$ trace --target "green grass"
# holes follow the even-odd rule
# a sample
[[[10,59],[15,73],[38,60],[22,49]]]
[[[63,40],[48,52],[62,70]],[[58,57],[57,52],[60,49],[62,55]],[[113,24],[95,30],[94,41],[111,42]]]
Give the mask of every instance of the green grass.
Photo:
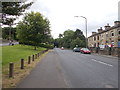
[[[36,49],[35,51],[33,46],[21,45],[16,45],[12,46],[2,46],[2,65],[3,67],[7,65],[11,62],[18,62],[19,60],[19,63],[21,58],[27,59],[28,56],[35,54],[43,50],[45,50],[45,48],[40,48],[42,47],[37,48],[37,51]]]

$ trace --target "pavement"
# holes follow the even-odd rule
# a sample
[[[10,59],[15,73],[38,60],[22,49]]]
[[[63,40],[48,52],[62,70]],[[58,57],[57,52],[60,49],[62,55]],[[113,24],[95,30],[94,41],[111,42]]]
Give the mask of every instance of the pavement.
[[[64,88],[68,87],[66,81],[64,79],[63,72],[61,71],[61,67],[59,63],[58,62],[58,58],[59,60],[57,53],[56,55],[54,51],[50,51],[47,55],[42,61],[37,64],[36,68],[33,69],[29,76],[22,81],[17,87],[18,88]]]
[[[7,42],[3,42],[5,43],[0,43],[0,46],[9,46],[9,43]],[[13,42],[14,45],[19,44],[19,42]]]
[[[56,48],[51,51],[43,58],[41,62],[39,62],[35,68],[31,71],[30,75],[29,75],[17,85],[17,88],[118,88],[118,59],[113,57],[108,57],[97,55],[93,55],[77,53],[78,52],[72,52],[72,50],[62,50],[58,48]]]

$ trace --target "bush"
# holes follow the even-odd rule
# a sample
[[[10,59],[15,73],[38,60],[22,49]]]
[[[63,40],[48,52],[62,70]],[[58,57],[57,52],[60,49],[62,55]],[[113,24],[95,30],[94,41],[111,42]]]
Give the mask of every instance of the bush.
[[[39,44],[40,47],[48,48],[49,49],[53,49],[55,47],[53,45],[45,44]]]
[[[40,44],[36,45],[37,47],[41,47],[51,49],[55,48],[54,47],[54,46],[49,44],[39,43]],[[34,46],[35,46],[34,44],[25,42],[23,43],[24,42],[19,42],[19,44],[27,45]]]

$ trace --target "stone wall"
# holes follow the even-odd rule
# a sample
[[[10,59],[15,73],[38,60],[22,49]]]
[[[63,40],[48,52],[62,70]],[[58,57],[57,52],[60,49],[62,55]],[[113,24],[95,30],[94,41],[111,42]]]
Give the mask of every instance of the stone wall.
[[[103,55],[109,55],[116,56],[120,56],[120,48],[116,47],[111,47],[110,49],[110,47],[102,49],[98,48],[96,48],[90,47],[92,48],[88,48],[90,49],[92,53],[97,53]]]

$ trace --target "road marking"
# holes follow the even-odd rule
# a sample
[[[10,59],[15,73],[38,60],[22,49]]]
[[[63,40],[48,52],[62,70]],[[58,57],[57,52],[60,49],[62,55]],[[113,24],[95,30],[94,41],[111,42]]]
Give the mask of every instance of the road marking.
[[[93,59],[91,59],[91,60],[102,64],[113,67],[113,65],[100,61]]]
[[[115,88],[111,85],[105,85],[105,88]]]

